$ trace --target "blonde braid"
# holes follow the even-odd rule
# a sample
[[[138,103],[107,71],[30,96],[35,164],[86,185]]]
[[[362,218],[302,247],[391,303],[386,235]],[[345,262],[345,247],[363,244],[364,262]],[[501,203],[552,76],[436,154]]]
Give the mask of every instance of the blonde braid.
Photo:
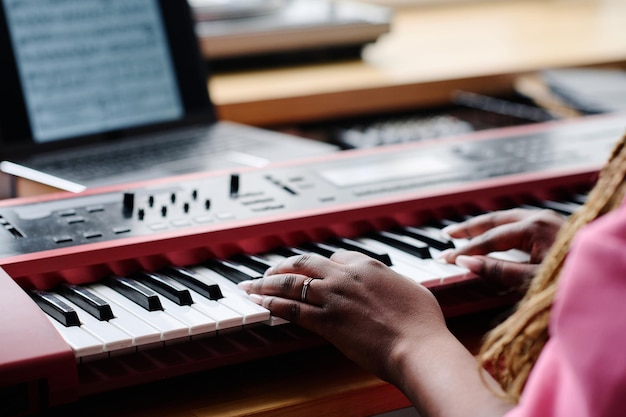
[[[608,162],[601,171],[598,181],[589,195],[585,204],[569,218],[558,234],[554,244],[531,283],[527,292],[512,315],[488,334],[480,352],[481,365],[490,371],[503,388],[507,397],[514,402],[518,401],[530,372],[549,337],[548,328],[550,313],[557,287],[558,278],[573,238],[580,228],[598,217],[619,206],[626,192],[626,136],[624,136],[614,149]]]

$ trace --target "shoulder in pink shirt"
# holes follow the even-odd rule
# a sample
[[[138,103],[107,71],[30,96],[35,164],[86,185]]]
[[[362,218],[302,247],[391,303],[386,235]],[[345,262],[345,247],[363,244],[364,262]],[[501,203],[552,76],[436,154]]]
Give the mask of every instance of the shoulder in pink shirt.
[[[600,218],[585,227],[575,238],[569,256],[565,263],[554,304],[549,329],[551,336],[532,371],[518,406],[508,413],[506,417],[622,417],[626,416],[626,204],[618,209]]]

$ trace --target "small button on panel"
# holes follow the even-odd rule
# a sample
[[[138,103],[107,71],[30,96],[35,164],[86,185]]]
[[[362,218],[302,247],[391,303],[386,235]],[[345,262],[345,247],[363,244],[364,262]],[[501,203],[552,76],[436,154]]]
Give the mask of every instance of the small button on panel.
[[[53,239],[56,244],[61,244],[73,242],[74,239],[69,235],[63,235],[59,236],[54,236]]]

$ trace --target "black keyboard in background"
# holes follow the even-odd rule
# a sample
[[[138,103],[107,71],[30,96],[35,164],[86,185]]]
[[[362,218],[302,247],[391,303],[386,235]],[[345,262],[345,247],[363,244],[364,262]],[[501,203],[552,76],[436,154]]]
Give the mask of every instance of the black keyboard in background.
[[[344,148],[367,148],[402,143],[421,141],[446,137],[473,132],[474,128],[471,124],[451,115],[435,115],[433,116],[412,116],[393,118],[377,121],[370,124],[360,124],[338,129],[334,140]]]
[[[336,121],[323,126],[310,126],[303,129],[302,135],[316,137],[336,144],[345,149],[364,148],[444,138],[482,130],[541,122],[555,118],[546,111],[529,103],[526,99],[518,97],[496,98],[468,92],[458,91],[452,98],[453,106],[431,110],[399,113]]]

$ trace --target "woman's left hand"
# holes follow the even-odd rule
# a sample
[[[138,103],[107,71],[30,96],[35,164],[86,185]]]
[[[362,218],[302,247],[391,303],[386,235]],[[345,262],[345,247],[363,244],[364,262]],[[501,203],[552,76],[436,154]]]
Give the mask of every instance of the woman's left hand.
[[[330,258],[312,254],[288,258],[266,272],[264,278],[240,284],[253,301],[269,309],[273,315],[280,317],[317,333],[332,343],[354,361],[385,379],[393,378],[388,372],[396,367],[393,362],[397,348],[401,353],[408,345],[427,338],[430,334],[447,331],[440,307],[430,291],[410,279],[395,272],[380,262],[357,252],[339,251]]]

